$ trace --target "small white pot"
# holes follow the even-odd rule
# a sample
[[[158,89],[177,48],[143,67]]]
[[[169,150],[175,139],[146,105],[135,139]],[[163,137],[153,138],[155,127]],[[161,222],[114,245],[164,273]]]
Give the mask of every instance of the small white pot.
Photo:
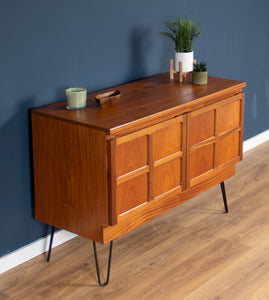
[[[86,107],[87,99],[87,90],[84,88],[68,88],[70,89],[66,89],[67,102],[67,106],[66,108],[71,110],[82,109]]]
[[[193,51],[191,52],[175,52],[175,71],[179,72],[179,62],[182,62],[182,71],[185,72],[189,72],[193,71]]]

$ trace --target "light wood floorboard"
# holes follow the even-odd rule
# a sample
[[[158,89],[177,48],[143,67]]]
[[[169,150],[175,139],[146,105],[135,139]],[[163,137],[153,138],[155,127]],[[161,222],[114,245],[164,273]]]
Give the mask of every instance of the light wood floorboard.
[[[0,275],[0,299],[27,299],[31,300],[46,299],[76,300],[91,299],[131,299],[219,300],[223,299],[232,300],[269,300],[269,141],[245,154],[244,160],[237,165],[237,174],[225,182],[229,208],[229,213],[225,215],[220,187],[217,186],[197,196],[115,241],[113,250],[111,276],[109,285],[103,288],[98,286],[96,276],[92,245],[89,240],[79,237],[53,249],[50,263],[45,262],[45,254],[31,260],[18,267]],[[108,245],[98,245],[100,263],[102,275],[106,272]]]

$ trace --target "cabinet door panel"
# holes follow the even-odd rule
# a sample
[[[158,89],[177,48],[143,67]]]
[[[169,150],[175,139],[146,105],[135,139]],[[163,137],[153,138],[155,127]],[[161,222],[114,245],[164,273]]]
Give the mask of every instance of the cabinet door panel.
[[[117,189],[116,198],[117,196],[117,214],[120,214],[133,208],[147,201],[148,197],[148,191],[147,187],[148,183],[148,177],[147,173],[137,177],[120,184]]]
[[[191,113],[188,116],[188,131],[187,154],[187,187],[192,186],[207,179],[209,175],[209,172],[212,172],[212,177],[214,172],[218,167],[230,162],[242,159],[243,125],[244,93],[241,93]]]
[[[117,164],[116,167],[116,176],[119,176],[128,173],[146,165],[147,165],[147,136],[145,135],[119,145],[116,149]]]
[[[189,169],[190,175],[190,179],[192,179],[200,175],[213,169],[214,167],[214,144],[209,144],[211,145],[204,146],[194,150],[191,154],[190,157],[190,171]]]
[[[154,168],[153,175],[153,197],[155,197],[164,193],[176,187],[181,185],[181,158],[179,158]]]
[[[180,116],[166,121],[112,140],[109,142],[111,157],[109,168],[111,192],[110,193],[111,207],[115,208],[111,218],[115,224],[117,221],[117,216],[146,202],[148,202],[161,195],[170,191],[173,193],[177,187],[181,188],[182,182],[182,169],[184,156],[183,151],[183,129],[187,119]]]
[[[181,151],[182,146],[181,137],[182,126],[180,122],[175,124],[171,125],[161,129],[152,134],[153,159],[153,161],[156,161],[179,151]]]
[[[236,131],[229,135],[223,137],[219,139],[217,146],[216,161],[216,166],[218,166],[233,159],[237,157],[239,152],[239,145],[240,133]]]
[[[190,144],[191,146],[196,144],[213,136],[214,136],[215,124],[215,113],[213,109],[198,115],[191,118],[190,125]]]
[[[240,100],[239,100],[220,106],[218,109],[217,128],[217,132],[220,133],[235,128],[235,127],[240,125]]]

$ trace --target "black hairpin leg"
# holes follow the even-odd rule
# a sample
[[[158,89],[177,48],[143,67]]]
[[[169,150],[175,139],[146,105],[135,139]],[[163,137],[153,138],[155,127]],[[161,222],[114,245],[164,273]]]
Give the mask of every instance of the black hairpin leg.
[[[113,241],[110,242],[109,256],[108,260],[107,277],[106,282],[102,283],[100,279],[100,275],[98,261],[97,253],[96,249],[96,245],[94,241],[93,240],[93,245],[95,260],[97,276],[99,285],[101,286],[105,286],[107,285],[109,281],[110,271],[111,261],[112,251]]]
[[[47,258],[47,262],[49,262],[51,253],[52,245],[55,231],[55,227],[53,225],[51,229],[51,233],[49,247]]]
[[[222,182],[220,183],[221,187],[221,188],[223,199],[225,209],[225,213],[228,213],[228,207],[225,188],[224,182]]]

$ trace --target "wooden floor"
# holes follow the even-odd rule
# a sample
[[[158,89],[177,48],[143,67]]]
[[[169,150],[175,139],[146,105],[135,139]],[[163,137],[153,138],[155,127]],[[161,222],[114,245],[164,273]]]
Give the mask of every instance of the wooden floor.
[[[0,299],[50,299],[71,300],[96,299],[151,299],[218,300],[223,299],[232,300],[269,299],[269,142],[244,154],[244,160],[237,165],[237,175],[225,182],[230,212],[225,215],[220,187],[217,186],[177,207],[119,239],[115,240],[112,261],[111,280],[109,286],[101,288],[97,284],[92,245],[89,240],[79,237],[53,249],[51,260],[49,264],[42,255],[0,276]],[[98,245],[101,266],[106,263],[108,246]],[[107,271],[102,267],[102,275]]]

